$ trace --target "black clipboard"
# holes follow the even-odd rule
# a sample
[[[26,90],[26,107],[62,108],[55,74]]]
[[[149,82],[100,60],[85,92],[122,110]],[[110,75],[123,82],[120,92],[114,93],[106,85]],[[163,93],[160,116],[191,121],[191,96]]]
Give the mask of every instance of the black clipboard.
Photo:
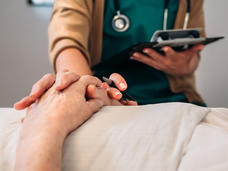
[[[95,71],[102,68],[106,70],[117,67],[130,66],[130,65],[138,63],[137,61],[130,60],[131,55],[136,52],[140,52],[142,53],[143,49],[147,48],[151,48],[157,51],[162,54],[164,54],[162,50],[163,45],[164,46],[171,46],[175,51],[179,51],[180,52],[186,50],[186,45],[188,46],[187,48],[190,48],[195,45],[200,44],[207,45],[222,39],[224,39],[225,38],[221,36],[221,37],[198,38],[188,39],[190,38],[182,39],[174,39],[176,40],[157,42],[159,41],[141,43],[131,46],[130,47],[111,57],[107,60],[105,60],[91,68]]]

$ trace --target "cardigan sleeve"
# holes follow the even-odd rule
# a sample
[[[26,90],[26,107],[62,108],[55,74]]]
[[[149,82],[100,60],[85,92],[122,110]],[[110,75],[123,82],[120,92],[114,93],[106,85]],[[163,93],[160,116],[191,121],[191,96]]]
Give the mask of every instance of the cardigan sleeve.
[[[202,28],[201,35],[203,37],[207,36],[206,35],[205,26],[205,20],[203,4],[204,4],[204,0],[191,0],[191,9],[189,23],[188,28]]]
[[[50,21],[48,33],[49,43],[49,57],[53,67],[56,72],[56,58],[64,49],[69,48],[76,48],[81,51],[81,52],[85,57],[89,64],[91,60],[89,52],[88,43],[90,34],[90,30],[92,21],[92,9],[93,4],[91,0],[55,0],[52,15]]]

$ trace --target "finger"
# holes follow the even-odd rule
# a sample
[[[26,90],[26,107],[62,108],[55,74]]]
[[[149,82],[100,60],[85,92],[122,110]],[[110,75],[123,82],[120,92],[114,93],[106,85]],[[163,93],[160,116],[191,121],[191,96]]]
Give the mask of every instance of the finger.
[[[132,106],[137,106],[139,104],[135,101],[122,100],[120,101],[123,105]]]
[[[111,87],[107,89],[107,92],[110,98],[117,100],[120,100],[122,98],[122,94],[121,93],[118,89],[114,88],[111,88]]]
[[[143,51],[147,52],[147,54],[148,56],[145,55],[140,53],[134,53],[133,56],[137,58],[143,58],[143,61],[148,63],[145,64],[149,64],[151,60],[152,61],[153,60],[157,62],[157,63],[161,63],[161,64],[165,62],[166,58],[155,51],[151,49],[148,48]]]
[[[31,91],[30,96],[34,96],[32,97],[38,99],[43,93],[53,85],[56,79],[55,75],[51,74],[47,74],[43,76],[38,82],[34,84]]]
[[[30,93],[30,97],[23,98],[23,99],[16,103],[15,104],[15,109],[20,110],[24,109],[36,101],[44,92],[54,84],[55,80],[55,75],[51,74],[47,74],[43,76],[38,82],[34,84]]]
[[[175,56],[177,52],[170,47],[169,46],[165,46],[161,49],[164,51],[165,55],[166,56],[170,57]]]
[[[194,46],[190,49],[188,50],[194,53],[197,53],[203,50],[205,46],[202,44],[197,45]]]
[[[164,67],[163,68],[163,63],[161,63],[155,60],[144,55],[142,55],[139,57],[134,56],[130,57],[130,59],[135,60],[137,61],[153,67],[158,70],[162,70]]]
[[[79,80],[80,76],[76,74],[73,72],[59,72],[61,73],[57,73],[56,82],[56,90],[60,90],[59,91],[64,89],[66,88],[73,83]]]
[[[96,86],[94,85],[89,85],[87,88],[86,94],[89,99],[96,98]]]
[[[147,48],[142,51],[145,53],[151,58],[158,61],[159,60],[160,61],[165,58],[164,57],[164,56],[160,54],[156,51],[150,48]],[[132,55],[138,57],[136,56],[141,54],[142,53],[135,53]]]
[[[194,46],[190,49],[183,51],[185,52],[179,52],[182,53],[189,57],[190,58],[195,56],[199,56],[194,54],[197,54],[202,50],[204,49],[204,45],[200,44],[201,45],[196,45]]]
[[[109,85],[105,82],[104,81],[101,85],[101,86],[104,90],[108,90],[106,89],[109,88]]]
[[[147,56],[140,53],[134,53],[132,57],[129,59],[133,59],[136,60],[140,62],[142,62],[146,64],[150,64],[151,61],[155,61],[155,60]]]
[[[127,105],[132,106],[137,106],[139,104],[135,101],[127,101]]]
[[[18,102],[14,104],[14,108],[17,110],[22,110],[29,106],[36,101],[36,98],[33,98],[32,96],[28,96],[24,98]]]
[[[107,91],[100,87],[96,87],[95,85],[90,85],[87,87],[87,91],[86,94],[89,99],[93,99],[97,98],[102,100],[104,103],[104,105],[110,105],[111,101],[107,93]]]
[[[119,90],[123,91],[127,89],[127,84],[125,80],[121,75],[117,73],[112,73],[114,74],[111,74],[109,78],[112,80]]]
[[[85,76],[81,76],[79,80],[79,82],[85,86],[86,87],[88,87],[90,85],[95,85],[97,87],[101,87],[102,82],[101,81],[101,80],[96,77],[88,75],[83,75]]]

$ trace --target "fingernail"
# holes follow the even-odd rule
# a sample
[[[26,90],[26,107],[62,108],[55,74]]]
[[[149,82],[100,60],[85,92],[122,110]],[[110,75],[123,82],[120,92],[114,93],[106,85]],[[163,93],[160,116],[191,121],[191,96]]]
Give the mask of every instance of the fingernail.
[[[102,83],[101,86],[103,89],[107,89],[108,88],[108,84],[106,83]]]
[[[139,57],[139,54],[138,53],[134,53],[133,56],[135,57]]]
[[[163,47],[164,52],[165,51],[168,51],[170,49],[167,47]]]
[[[117,91],[117,92],[114,93],[116,98],[118,96],[121,95],[121,93]]]
[[[145,53],[149,53],[148,49],[143,49],[144,54]]]
[[[125,89],[126,87],[126,85],[125,84],[121,82],[119,85],[121,88],[121,89]]]

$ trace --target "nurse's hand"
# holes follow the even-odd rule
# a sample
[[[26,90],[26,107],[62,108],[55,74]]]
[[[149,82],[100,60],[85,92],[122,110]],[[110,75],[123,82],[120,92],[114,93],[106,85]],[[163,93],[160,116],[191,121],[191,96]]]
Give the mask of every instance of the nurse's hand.
[[[57,77],[53,74],[47,74],[41,78],[38,82],[33,85],[30,95],[24,98],[18,102],[14,104],[14,108],[18,110],[22,110],[28,107],[41,97],[46,91],[52,87],[55,82],[56,84],[56,90],[60,91],[65,89],[71,85],[73,83],[79,80],[80,76],[74,73],[67,70],[62,71],[64,72],[57,72],[58,76]],[[106,84],[102,84],[102,87],[107,90],[108,95],[113,99],[115,100],[119,100],[123,97],[120,91],[123,91],[127,89],[127,84],[123,77],[120,75],[115,73],[110,76],[110,77],[118,88],[119,89],[111,88]],[[131,101],[119,101],[124,105],[137,105],[137,102]],[[90,89],[88,93],[89,93],[91,97],[92,97],[94,93]]]
[[[196,45],[190,49],[187,50],[182,52],[178,52],[174,51],[171,47],[166,46],[162,48],[165,54],[166,55],[162,55],[154,50],[149,48],[144,49],[143,52],[149,56],[147,56],[137,52],[133,54],[134,55],[130,58],[133,60],[137,60],[135,61],[141,62],[155,68],[156,69],[162,71],[167,74],[175,76],[183,76],[191,74],[195,71],[199,63],[200,58],[198,53],[204,48],[204,45]]]
[[[122,100],[120,100],[122,97],[121,91],[125,91],[127,88],[127,84],[125,80],[121,75],[117,73],[114,73],[110,75],[109,79],[111,79],[114,83],[118,89],[110,87],[106,82],[102,83],[101,87],[105,89],[107,92],[110,98],[115,99],[113,100],[118,100],[122,103],[121,104],[125,105],[132,106],[138,105],[136,101]]]

